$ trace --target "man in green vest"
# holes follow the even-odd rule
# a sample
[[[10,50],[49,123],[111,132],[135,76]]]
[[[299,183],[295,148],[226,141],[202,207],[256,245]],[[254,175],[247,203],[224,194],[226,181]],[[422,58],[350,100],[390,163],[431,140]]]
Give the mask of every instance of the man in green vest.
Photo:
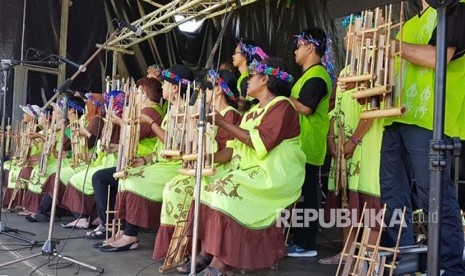
[[[296,63],[302,67],[303,73],[292,88],[290,99],[298,112],[301,130],[300,137],[300,141],[302,149],[306,155],[305,179],[302,189],[303,202],[299,203],[298,208],[312,209],[318,210],[320,206],[319,170],[319,166],[323,165],[326,153],[326,138],[329,128],[329,121],[328,117],[329,101],[332,86],[330,77],[325,67],[322,63],[322,59],[327,51],[327,38],[325,32],[318,28],[310,28],[295,36],[297,49],[294,51]],[[293,243],[287,246],[288,256],[293,257],[313,257],[317,255],[316,246],[316,238],[318,230],[318,220],[310,222],[304,222],[303,227],[294,227],[294,234]]]
[[[402,229],[400,240],[400,247],[414,244],[412,216],[412,207],[423,209],[426,218],[428,213],[430,176],[429,165],[430,140],[433,136],[433,117],[439,115],[434,113],[435,64],[437,12],[423,0],[423,8],[421,12],[410,19],[403,26],[403,37],[399,37],[397,45],[402,47],[402,59],[398,65],[399,71],[396,80],[402,79],[402,105],[408,108],[407,115],[396,118],[386,118],[381,151],[380,179],[382,201],[387,204],[386,223],[391,222],[403,207],[407,207],[407,227]],[[459,137],[465,139],[465,55],[465,4],[461,3],[456,6],[454,12],[449,15],[447,41],[447,67],[445,109],[445,123],[443,140],[447,143],[451,143],[451,137]],[[455,187],[451,177],[451,153],[445,156],[446,165],[442,175],[442,195],[441,268],[445,272],[441,275],[465,275],[465,270],[463,262],[464,237]],[[399,225],[388,225],[387,229],[383,233],[382,245],[391,247],[396,245]],[[439,214],[431,214],[432,219]]]

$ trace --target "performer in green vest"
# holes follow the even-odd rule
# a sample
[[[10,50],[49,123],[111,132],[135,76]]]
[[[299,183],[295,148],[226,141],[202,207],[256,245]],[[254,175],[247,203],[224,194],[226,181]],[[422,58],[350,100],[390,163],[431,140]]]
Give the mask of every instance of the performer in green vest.
[[[209,195],[209,203],[202,202],[200,210],[199,234],[206,257],[213,257],[210,265],[197,275],[219,275],[232,268],[252,270],[266,268],[273,265],[285,255],[283,230],[275,224],[282,210],[299,198],[304,177],[305,156],[299,144],[300,129],[297,112],[289,100],[291,77],[276,58],[268,58],[259,63],[252,63],[250,69],[247,94],[259,100],[258,104],[245,113],[239,126],[229,123],[218,114],[216,118],[217,125],[229,132],[235,139],[227,143],[227,148],[218,154],[216,161],[220,163],[231,161],[233,170],[224,176],[217,178],[204,189]]]
[[[246,111],[250,108],[252,104],[256,104],[256,100],[247,95],[248,71],[248,66],[254,61],[260,61],[268,57],[268,56],[254,41],[241,39],[237,45],[235,49],[234,53],[232,57],[234,67],[238,68],[240,75],[237,82],[237,89],[240,93],[240,97],[238,103],[238,110],[242,113]]]
[[[86,137],[89,156],[94,154],[94,147],[100,137],[104,124],[102,116],[104,101],[103,95],[100,93],[86,93],[84,96],[86,100],[85,103],[85,118],[79,119],[88,122],[85,127],[79,130],[79,134]],[[56,202],[57,202],[57,217],[65,213],[65,209],[61,202],[67,185],[72,176],[84,170],[88,167],[88,164],[82,164],[76,167],[71,165],[71,141],[69,137],[65,136],[63,148],[68,154],[67,158],[63,158],[61,167],[59,184]],[[42,190],[44,194],[39,206],[39,212],[25,218],[31,222],[49,222],[49,212],[52,206],[52,199],[56,173],[54,171],[45,181],[45,182],[42,186]],[[56,148],[61,148],[60,143],[58,143]],[[66,135],[70,135],[70,132],[66,130]],[[67,117],[74,116],[74,115],[71,114]],[[53,135],[59,135],[57,132]]]
[[[176,224],[180,220],[187,220],[188,215],[192,200],[194,188],[196,184],[196,178],[192,176],[188,176],[180,174],[169,181],[165,186],[163,193],[162,209],[160,219],[161,224],[156,237],[154,252],[152,258],[155,260],[166,257],[170,243]],[[206,101],[208,107],[214,102],[215,108],[229,123],[236,124],[240,121],[240,115],[236,109],[239,96],[239,93],[236,87],[237,79],[231,71],[221,70],[217,73],[211,69],[207,80],[213,84],[216,80],[213,90],[209,89],[206,90]],[[211,147],[217,149],[216,152],[223,150],[226,146],[226,142],[232,138],[229,132],[221,128],[214,127],[215,144]],[[215,176],[217,177],[229,169],[228,164],[215,164],[216,175],[212,177],[202,177],[202,186],[207,186]],[[178,269],[178,272],[189,272],[190,266],[190,262]],[[190,225],[189,221],[186,225]]]
[[[92,185],[92,177],[95,172],[105,168],[114,167],[117,162],[117,152],[119,140],[120,129],[119,125],[113,125],[108,149],[103,150],[100,145],[101,140],[97,141],[97,158],[86,169],[79,172],[71,177],[63,195],[62,204],[73,213],[75,220],[68,223],[62,223],[62,227],[67,228],[75,227],[85,229],[89,228],[89,217],[95,213],[95,206],[94,191]],[[106,107],[108,110],[112,109],[114,116],[121,117],[125,99],[125,95],[123,91],[115,90],[104,94]],[[111,108],[109,105],[111,97],[113,100],[113,105]]]
[[[26,191],[27,186],[25,184],[29,179],[34,165],[38,163],[41,149],[41,143],[38,143],[39,140],[35,139],[31,142],[28,153],[27,162],[24,164],[19,164],[19,160],[13,160],[5,163],[5,170],[8,170],[7,174],[7,186],[3,199],[4,207],[8,207],[9,205],[18,206],[23,206],[23,202],[24,194]],[[40,106],[27,104],[29,105],[19,106],[24,112],[23,117],[23,121],[25,125],[25,129],[29,129],[32,127],[26,127],[36,123],[40,115]],[[25,210],[18,213],[18,215],[26,216],[32,214]],[[25,133],[21,133],[22,137],[24,137],[19,139],[25,139],[26,135],[30,135]],[[23,150],[20,145],[16,145],[17,150]],[[17,128],[17,133],[20,133]]]
[[[429,160],[430,142],[433,136],[433,118],[440,115],[435,113],[434,108],[436,50],[437,12],[423,0],[421,12],[407,21],[402,28],[402,38],[398,35],[398,46],[402,46],[402,58],[397,65],[398,70],[396,80],[402,79],[402,99],[402,105],[408,108],[407,115],[397,118],[385,119],[385,128],[382,141],[380,177],[381,183],[381,196],[383,203],[387,204],[386,219],[389,223],[395,211],[407,207],[407,227],[402,229],[400,247],[414,244],[412,216],[412,207],[422,208],[426,219],[429,211],[430,164]],[[464,90],[465,70],[465,5],[462,1],[449,11],[447,41],[447,68],[445,102],[445,121],[443,141],[451,145],[451,136],[465,140],[465,94]],[[464,236],[456,191],[451,175],[451,155],[449,151],[445,157],[446,165],[442,172],[441,268],[445,272],[440,275],[465,275],[465,270],[463,262]],[[382,242],[383,246],[395,246],[400,225],[386,228]],[[431,216],[436,217],[438,213]]]
[[[106,241],[102,244],[98,244],[100,251],[107,252],[113,252],[137,249],[139,245],[138,239],[139,227],[154,229],[157,230],[160,223],[160,214],[163,189],[167,182],[178,174],[178,170],[181,164],[180,160],[168,160],[159,155],[164,143],[167,120],[171,114],[167,114],[160,124],[160,120],[152,118],[146,118],[149,116],[141,116],[141,121],[147,124],[151,128],[151,132],[157,140],[155,147],[154,163],[147,166],[142,166],[135,168],[129,172],[129,177],[120,180],[119,185],[119,192],[118,204],[116,207],[117,213],[117,217],[126,221],[123,233],[116,235],[117,240],[110,242]],[[175,110],[174,105],[181,103],[177,99],[185,95],[187,89],[194,76],[192,72],[187,66],[176,64],[161,73],[164,81],[162,87],[163,98],[172,104],[170,111]]]
[[[324,31],[319,28],[310,28],[295,36],[296,40],[295,60],[298,65],[302,67],[303,73],[292,88],[290,99],[298,112],[301,130],[300,135],[300,144],[306,156],[305,173],[305,180],[302,189],[303,202],[296,205],[300,208],[319,210],[320,205],[319,166],[323,165],[326,153],[326,138],[329,128],[328,112],[329,108],[329,100],[332,88],[332,83],[326,67],[330,67],[331,63],[329,58],[330,52],[327,48],[328,40]],[[293,243],[288,245],[287,249],[289,257],[313,257],[317,255],[316,247],[316,240],[318,229],[318,219],[309,223],[309,227],[294,227]]]
[[[358,221],[363,207],[378,212],[381,208],[379,176],[380,152],[384,119],[360,119],[361,112],[363,112],[364,107],[351,97],[353,89],[344,84],[337,86],[336,92],[335,107],[329,114],[330,122],[330,128],[328,138],[328,148],[333,158],[328,181],[328,194],[325,201],[325,218],[331,220],[329,216],[333,216],[337,213],[330,211],[340,208],[347,208],[352,214],[356,213],[358,217],[350,217]],[[336,174],[338,158],[345,159],[346,164],[345,168],[339,167],[339,172],[346,169],[347,183],[346,192],[344,192],[341,183],[336,187]],[[341,254],[339,253],[333,256],[328,257],[318,260],[322,264],[339,264]],[[342,228],[344,245],[348,239],[354,240],[355,232],[349,237],[350,226]],[[379,232],[373,226],[370,231],[369,244],[375,244]],[[343,28],[347,30],[352,24],[357,16],[347,16],[343,22]],[[340,72],[341,77],[347,74],[350,64]],[[348,35],[346,33],[345,40],[347,48]],[[342,147],[344,152],[338,152]]]

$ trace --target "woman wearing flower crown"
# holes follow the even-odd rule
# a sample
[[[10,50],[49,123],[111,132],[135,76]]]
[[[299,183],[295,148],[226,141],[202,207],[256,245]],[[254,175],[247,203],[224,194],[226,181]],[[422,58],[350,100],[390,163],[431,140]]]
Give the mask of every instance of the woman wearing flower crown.
[[[128,177],[119,181],[119,201],[116,207],[118,218],[125,220],[124,232],[116,233],[116,241],[106,241],[95,244],[94,247],[98,247],[103,252],[113,252],[137,249],[139,246],[138,235],[140,227],[154,229],[158,229],[161,206],[162,192],[165,184],[171,179],[178,174],[178,170],[180,166],[180,160],[175,160],[165,159],[158,154],[163,147],[167,120],[170,116],[169,112],[164,118],[161,124],[149,116],[141,115],[141,122],[150,125],[152,131],[158,139],[154,149],[154,156],[149,159],[146,163],[155,162],[147,166],[141,166],[133,169],[128,172]],[[164,81],[162,86],[163,92],[163,98],[171,103],[171,110],[176,110],[177,99],[184,95],[193,78],[193,73],[189,68],[183,65],[176,64],[161,73]]]
[[[85,100],[85,118],[83,117],[79,118],[79,120],[86,120],[86,127],[79,130],[79,135],[87,137],[87,142],[88,152],[91,153],[97,141],[100,137],[104,124],[102,116],[104,101],[103,95],[100,93],[89,93],[84,94]],[[44,194],[39,206],[39,210],[37,214],[26,217],[27,220],[31,222],[48,222],[50,218],[48,214],[52,206],[52,199],[56,173],[53,172],[45,181],[42,186],[42,190]],[[63,159],[60,174],[59,186],[57,196],[57,216],[65,212],[62,200],[66,187],[71,177],[81,171],[87,168],[87,163],[76,167],[71,165],[71,157],[69,153],[67,157]],[[67,130],[64,142],[63,150],[70,153],[71,147],[70,133]],[[69,113],[68,118],[79,115],[79,112],[74,112],[72,109]]]
[[[269,56],[254,42],[250,40],[245,40],[241,39],[237,45],[235,49],[234,53],[232,57],[234,67],[239,68],[240,76],[237,82],[237,88],[240,94],[238,105],[239,111],[244,112],[248,110],[251,106],[251,105],[256,103],[253,98],[247,95],[248,69],[249,65],[254,61],[261,61]]]
[[[41,143],[37,143],[37,139],[35,142],[32,142],[29,150],[27,163],[22,165],[18,163],[21,160],[13,160],[5,162],[5,182],[7,187],[5,190],[3,201],[4,207],[15,206],[22,206],[26,186],[22,182],[26,182],[29,180],[32,170],[32,166],[25,166],[30,164],[35,165],[39,160],[38,156],[39,156],[41,149]],[[28,104],[20,107],[24,112],[23,117],[23,121],[25,125],[32,126],[38,119],[41,112],[39,106]],[[22,211],[17,214],[25,216],[30,214],[28,211]],[[19,129],[16,129],[17,135],[21,135]],[[18,145],[17,150],[22,150]],[[30,127],[25,127],[26,129],[30,129]]]
[[[275,225],[280,210],[284,209],[299,198],[304,177],[305,156],[299,145],[299,135],[300,131],[298,115],[289,99],[292,76],[283,70],[279,61],[272,57],[259,62],[254,62],[250,66],[247,94],[259,100],[258,104],[245,113],[239,126],[229,123],[221,115],[216,115],[216,124],[230,133],[235,139],[227,143],[227,148],[217,155],[217,162],[231,162],[234,169],[226,175],[216,179],[205,188],[206,203],[202,198],[201,210],[199,236],[202,246],[204,257],[213,257],[209,266],[197,275],[221,275],[231,268],[251,270],[270,267],[286,255],[282,230]]]
[[[161,224],[157,233],[153,255],[153,259],[157,260],[165,257],[178,219],[187,219],[187,215],[192,198],[195,184],[195,177],[183,175],[178,175],[169,181],[165,186],[163,193],[162,209],[160,218]],[[240,120],[240,114],[236,111],[239,93],[236,87],[237,79],[231,71],[221,70],[217,73],[213,70],[208,71],[207,82],[215,83],[213,89],[206,89],[206,103],[209,107],[214,101],[216,110],[223,116],[225,120],[233,124],[237,124]],[[228,140],[232,139],[229,133],[223,129],[215,128],[215,141],[218,152],[224,149]],[[215,165],[216,177],[228,169],[228,165]],[[205,184],[211,181],[212,177],[204,177],[202,181]],[[181,268],[178,272],[187,272]],[[183,206],[182,214],[179,206]],[[185,267],[191,268],[189,263]]]
[[[63,195],[62,204],[73,213],[75,220],[68,223],[63,223],[61,227],[68,228],[72,228],[73,227],[85,229],[89,227],[89,217],[95,213],[95,201],[93,196],[92,177],[95,172],[102,169],[115,166],[117,161],[117,152],[120,129],[118,125],[113,126],[110,142],[110,148],[105,151],[102,151],[99,142],[97,142],[97,158],[90,164],[88,169],[83,170],[72,176],[69,180]],[[107,106],[108,110],[113,109],[114,115],[120,117],[122,113],[125,95],[123,91],[116,91],[116,90],[104,95],[105,99],[105,105]],[[111,97],[113,100],[113,105],[111,108],[109,105]]]

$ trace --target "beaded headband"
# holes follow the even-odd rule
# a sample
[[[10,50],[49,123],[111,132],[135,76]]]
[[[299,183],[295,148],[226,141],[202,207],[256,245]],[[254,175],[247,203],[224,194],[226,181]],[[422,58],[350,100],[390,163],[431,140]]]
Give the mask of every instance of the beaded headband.
[[[334,63],[334,59],[332,55],[333,53],[332,44],[332,40],[328,38],[323,39],[319,40],[315,39],[309,33],[308,35],[304,32],[302,32],[302,33],[298,35],[294,35],[295,39],[294,43],[296,43],[296,45],[299,41],[303,41],[306,44],[310,43],[315,45],[318,47],[323,47],[323,45],[326,49],[321,61],[321,62],[325,68],[326,68],[331,79],[333,84],[337,83],[336,82],[336,76],[335,71],[336,71]]]
[[[84,113],[84,108],[81,106],[70,100],[68,100],[67,103],[67,107],[75,109],[78,113]],[[63,109],[63,101],[61,100],[58,101],[58,107],[59,105],[60,109]]]
[[[210,70],[209,72],[209,76],[214,79],[216,80],[217,85],[219,85],[226,95],[231,101],[235,101],[237,100],[233,93],[225,81],[220,77],[218,75],[214,70]]]
[[[96,107],[100,107],[102,106],[102,102],[94,97],[92,94],[93,93],[86,93],[85,96],[88,100],[92,102]]]
[[[263,74],[276,77],[286,82],[291,83],[293,80],[293,76],[286,72],[280,68],[275,68],[262,63],[256,62],[252,62],[249,67],[250,72],[251,71],[255,71],[256,73]]]
[[[269,56],[265,53],[261,47],[249,45],[243,42],[242,39],[241,40],[238,44],[239,48],[240,46],[241,52],[245,55],[247,55],[249,60],[253,60],[254,59],[254,55],[258,55],[262,60],[268,58]]]
[[[162,74],[163,77],[173,80],[177,83],[181,82],[180,83],[187,86],[190,82],[188,79],[183,79],[177,75],[173,73],[168,70],[163,70],[161,74]]]

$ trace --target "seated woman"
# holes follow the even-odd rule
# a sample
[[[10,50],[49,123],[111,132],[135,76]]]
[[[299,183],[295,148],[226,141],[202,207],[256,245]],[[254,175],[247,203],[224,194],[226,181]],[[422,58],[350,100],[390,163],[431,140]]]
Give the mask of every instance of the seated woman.
[[[86,233],[85,237],[92,239],[101,239],[106,237],[105,231],[106,211],[113,211],[117,197],[118,185],[119,180],[113,176],[116,171],[116,167],[112,167],[97,171],[92,178],[92,184],[94,192],[94,197],[96,204],[98,217],[101,222],[94,230]],[[161,125],[165,113],[159,103],[162,96],[162,91],[161,84],[157,79],[144,77],[137,81],[138,88],[142,99],[142,103],[141,116],[144,115],[148,116],[150,122],[154,122]],[[137,158],[131,165],[127,172],[129,178],[134,172],[134,170],[141,170],[140,166],[146,165],[150,159],[151,153],[157,142],[157,137],[152,131],[149,123],[142,122],[139,131],[139,140],[137,146]],[[111,223],[113,219],[113,213],[110,213],[108,223]],[[107,197],[110,190],[110,198]],[[125,143],[123,147],[128,146]]]
[[[42,154],[46,154],[48,158],[44,166],[46,166],[44,171],[40,173],[40,168],[39,163],[34,167],[28,184],[28,188],[25,194],[25,210],[30,212],[32,216],[39,211],[39,204],[43,198],[42,185],[49,176],[56,171],[58,161],[55,154],[54,149],[61,150],[61,141],[55,140],[56,144],[51,147],[51,152],[43,152],[48,149],[43,144],[42,150]],[[72,96],[68,100],[68,117],[79,119],[84,113],[85,102],[81,98]],[[48,139],[53,135],[61,137],[58,131],[56,131],[55,126],[47,127],[44,126],[51,123],[51,115],[43,113],[39,120],[39,124],[43,129],[40,134],[43,143],[46,135]],[[26,219],[30,220],[29,215]],[[44,133],[46,129],[48,133]]]
[[[161,207],[162,193],[164,187],[167,182],[178,174],[181,162],[178,160],[169,160],[157,155],[154,158],[155,163],[149,166],[144,166],[136,168],[129,173],[129,177],[125,179],[121,179],[119,185],[121,194],[116,208],[118,217],[126,221],[124,229],[124,235],[117,235],[115,241],[106,241],[95,246],[101,246],[100,250],[104,252],[111,252],[135,249],[138,248],[138,237],[139,227],[157,229],[159,225],[159,219]],[[162,76],[164,81],[162,86],[163,92],[163,98],[172,105],[170,111],[176,110],[176,105],[181,102],[179,100],[186,92],[189,82],[193,80],[193,73],[187,66],[176,64],[168,69],[163,71]],[[159,150],[163,148],[167,119],[171,117],[169,112],[165,117],[161,125],[157,124],[146,116],[141,115],[141,121],[148,123],[151,127],[152,131],[158,138],[155,152],[158,154]]]
[[[104,101],[102,94],[98,93],[87,93],[85,96],[86,100],[85,105],[85,118],[81,116],[80,120],[86,120],[86,127],[79,130],[79,136],[84,136],[87,140],[87,150],[88,156],[90,159],[97,141],[100,137],[103,128],[104,122],[101,114]],[[63,149],[69,153],[67,158],[63,158],[61,167],[59,184],[57,196],[57,215],[65,213],[65,208],[62,204],[62,199],[67,185],[71,177],[81,171],[87,168],[88,164],[84,163],[78,166],[74,166],[71,161],[71,155],[76,153],[70,152],[71,148],[70,132],[66,130],[66,134]],[[39,210],[37,214],[26,217],[28,221],[33,222],[39,221],[42,222],[49,222],[49,212],[52,206],[52,199],[56,173],[54,171],[46,180],[42,186],[42,189],[44,194],[39,206]],[[75,116],[75,113],[70,113],[68,117]]]
[[[93,196],[92,177],[95,172],[104,168],[114,167],[117,162],[117,153],[120,130],[118,124],[110,128],[105,128],[108,124],[112,124],[111,120],[104,123],[104,129],[111,129],[111,135],[105,135],[102,131],[102,135],[97,144],[97,159],[92,162],[88,168],[79,172],[71,177],[63,195],[62,204],[73,213],[75,220],[68,223],[63,223],[61,227],[68,228],[75,227],[85,229],[89,228],[89,217],[95,214],[95,201]],[[107,110],[112,110],[113,114],[120,117],[122,113],[125,96],[124,92],[115,90],[104,94]],[[108,139],[109,147],[104,149],[101,147],[104,139]],[[110,107],[111,98],[113,98],[113,106]]]
[[[32,132],[36,132],[36,121],[39,117],[41,112],[38,105],[29,105],[21,106],[19,107],[24,111],[23,118],[24,126],[22,130],[16,129],[16,135],[21,135],[18,139],[19,143],[16,147],[12,160],[5,163],[5,177],[7,186],[4,193],[3,203],[5,208],[9,208],[12,206],[23,206],[23,202],[26,185],[25,184],[29,179],[34,165],[37,164],[39,155],[41,150],[41,146],[40,139],[31,139],[30,134],[26,131],[33,129]],[[28,211],[22,211],[17,214],[25,216],[30,214]],[[29,144],[29,149],[26,150],[22,147]],[[28,143],[27,140],[31,140]]]
[[[163,258],[167,255],[168,248],[177,222],[180,219],[185,220],[191,203],[196,180],[194,176],[178,175],[169,181],[165,186],[163,192],[163,196],[161,216],[161,223],[157,234],[152,258],[155,260]],[[209,107],[214,101],[215,107],[223,117],[225,121],[236,124],[240,121],[240,115],[237,111],[237,105],[239,97],[239,93],[236,86],[237,80],[233,72],[224,70],[220,70],[217,75],[214,70],[210,70],[208,81],[215,83],[214,90],[206,89],[206,102]],[[229,133],[223,128],[215,128],[216,133],[215,137],[217,151],[223,150],[226,145],[226,141],[232,139]],[[216,172],[215,177],[228,169],[228,165],[219,165],[215,165]],[[212,177],[204,177],[201,182],[205,185],[211,181]],[[185,206],[182,205],[185,201]]]
[[[221,275],[231,268],[252,270],[270,267],[286,255],[283,233],[276,225],[276,220],[280,210],[284,209],[299,198],[304,177],[305,156],[299,145],[300,128],[298,114],[289,100],[291,76],[283,70],[279,61],[274,58],[267,58],[259,63],[255,62],[250,65],[247,94],[259,100],[258,104],[245,113],[239,126],[229,123],[220,115],[215,116],[218,126],[231,133],[235,140],[227,142],[227,148],[217,155],[217,163],[232,160],[235,169],[221,177],[216,179],[207,186],[200,198],[202,202],[199,229],[199,239],[201,239],[204,258],[214,256],[210,265],[197,275]]]

